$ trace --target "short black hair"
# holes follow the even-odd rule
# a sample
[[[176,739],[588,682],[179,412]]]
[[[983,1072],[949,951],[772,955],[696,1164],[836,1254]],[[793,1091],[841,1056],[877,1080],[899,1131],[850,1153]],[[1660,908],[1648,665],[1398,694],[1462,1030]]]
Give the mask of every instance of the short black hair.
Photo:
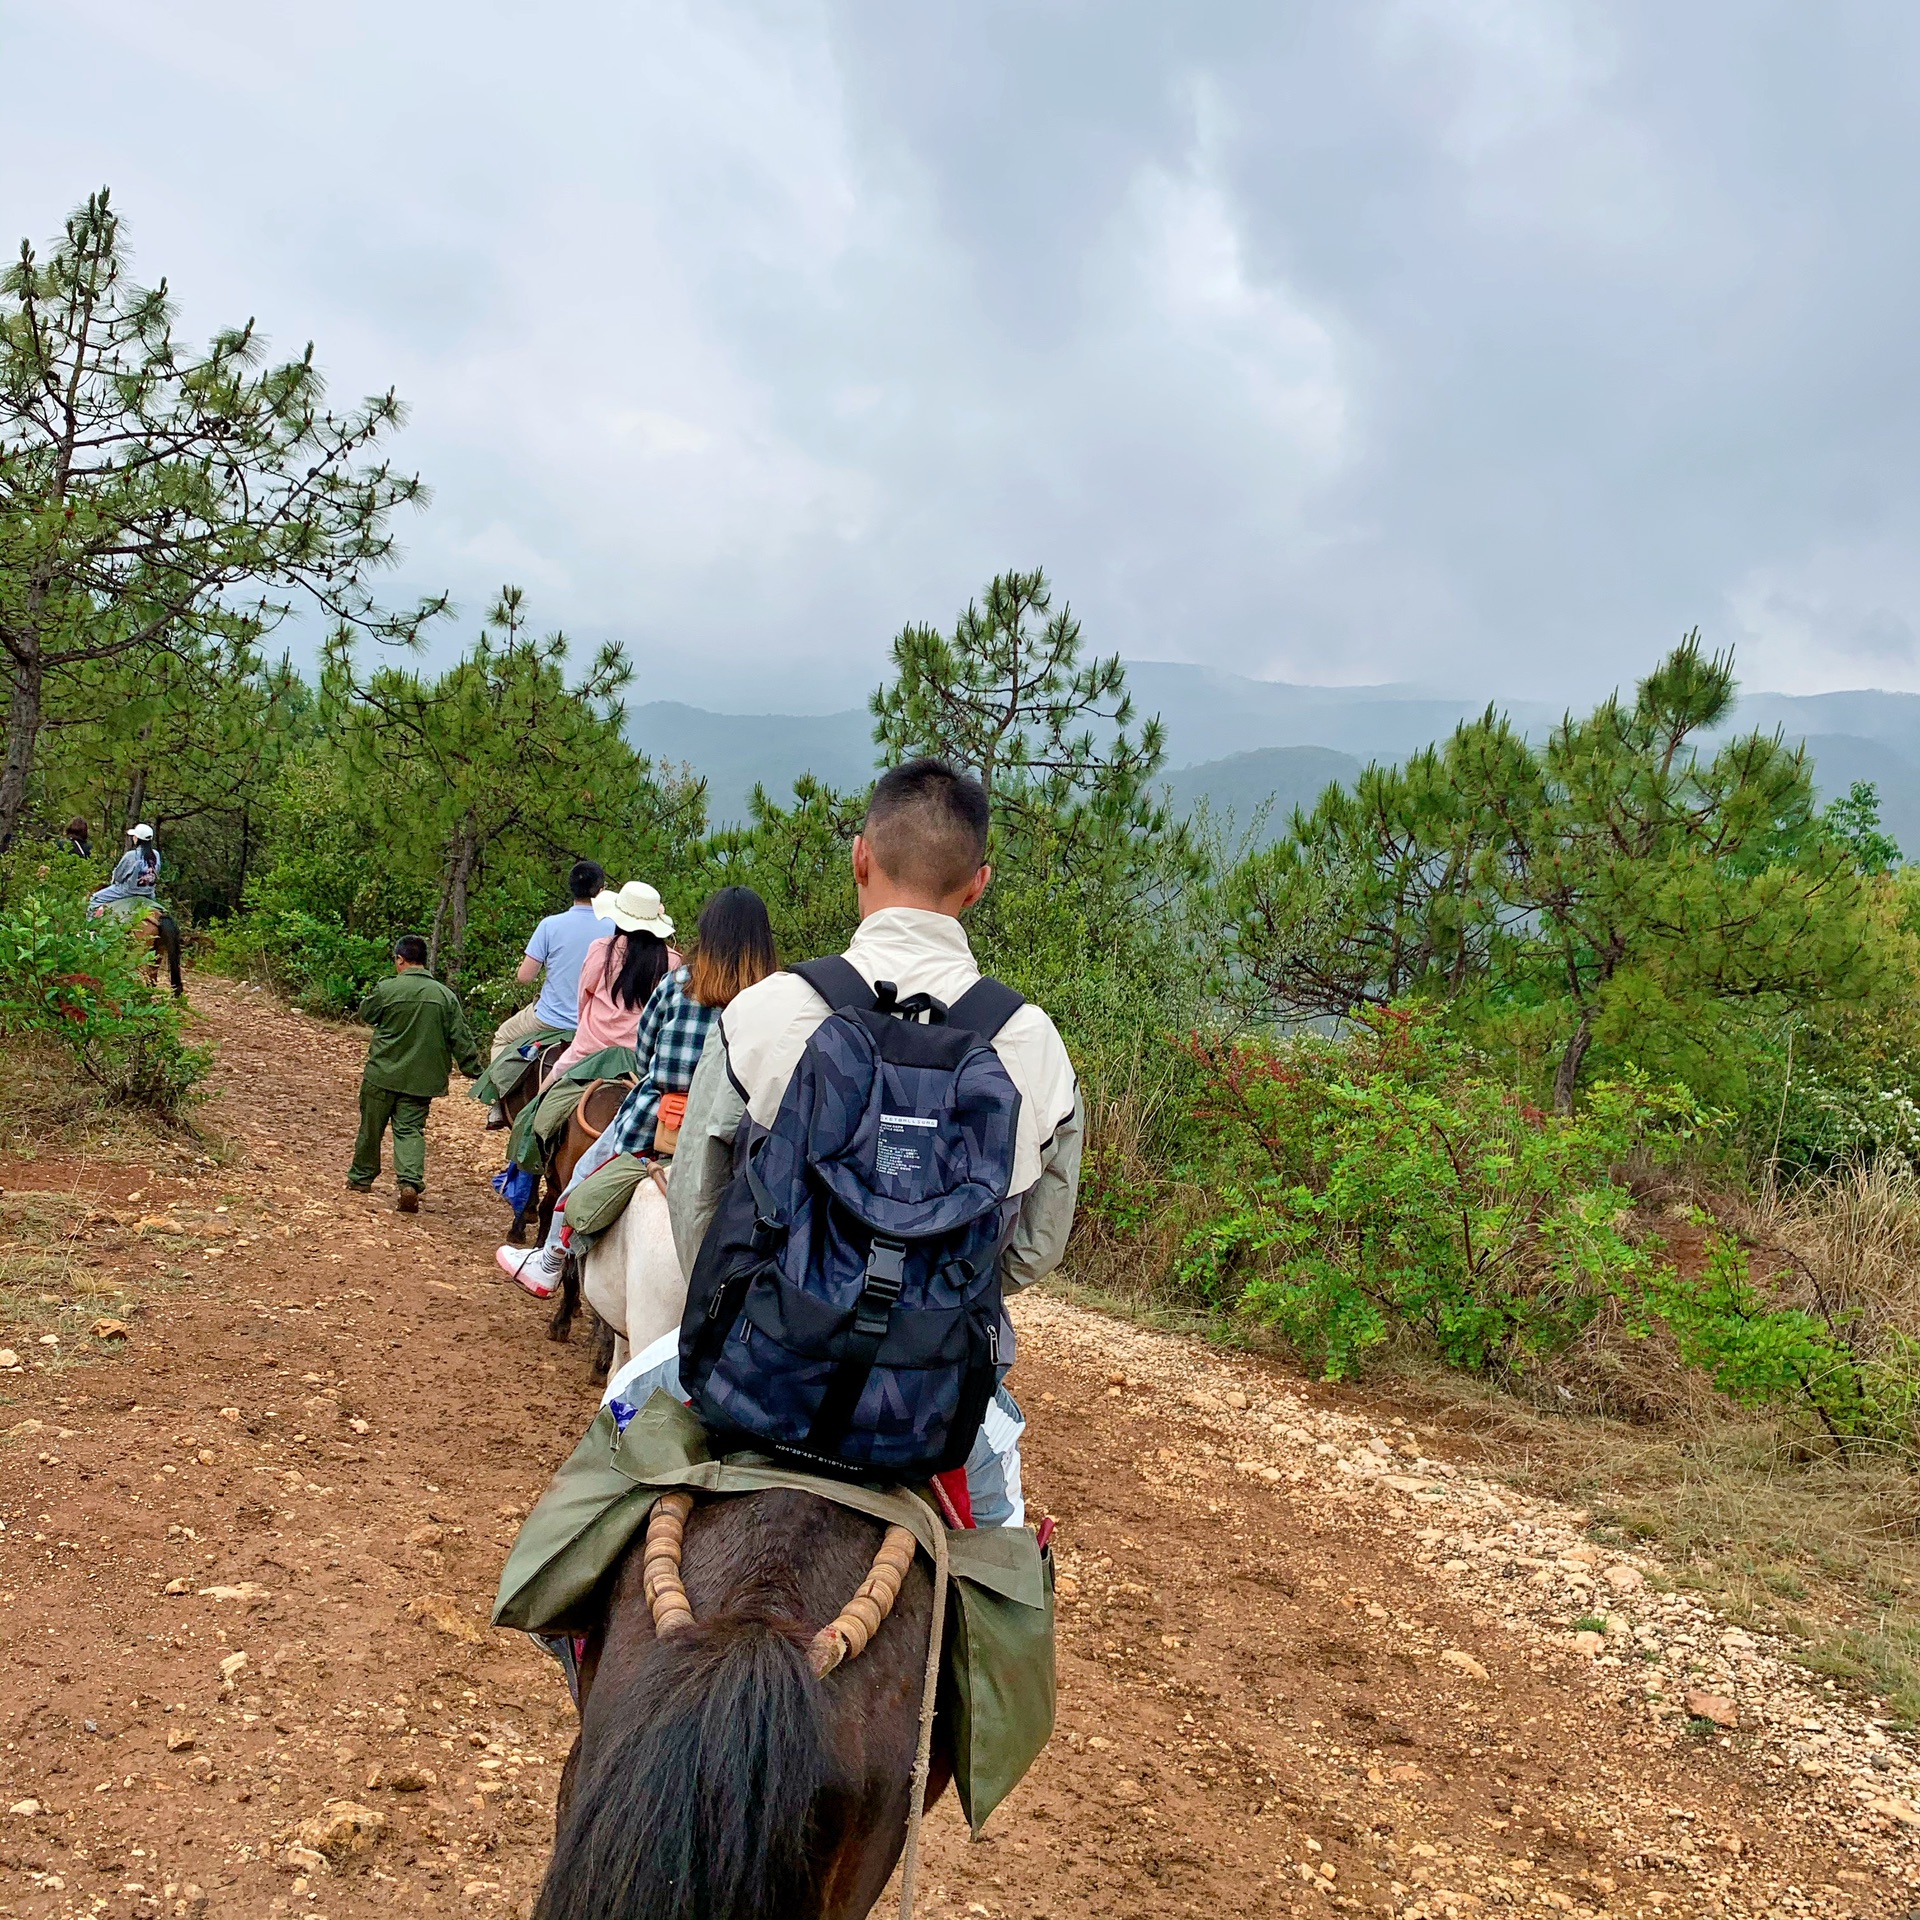
[[[991,807],[982,782],[942,759],[919,756],[884,773],[873,788],[863,832],[878,865],[892,881],[944,899],[963,889],[986,860]]]
[[[597,861],[582,859],[575,862],[570,871],[569,882],[571,896],[574,901],[591,900],[604,889],[606,878],[604,869]]]
[[[394,958],[413,965],[425,965],[429,957],[429,947],[426,938],[416,934],[407,934],[399,938],[394,949]]]

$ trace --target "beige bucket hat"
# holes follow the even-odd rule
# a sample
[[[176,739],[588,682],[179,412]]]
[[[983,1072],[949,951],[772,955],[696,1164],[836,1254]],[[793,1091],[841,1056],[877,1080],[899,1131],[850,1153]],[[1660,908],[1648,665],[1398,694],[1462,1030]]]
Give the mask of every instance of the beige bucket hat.
[[[654,887],[642,881],[628,881],[617,891],[604,891],[593,902],[595,913],[602,918],[609,918],[623,931],[647,931],[663,939],[671,938],[675,930],[673,921],[665,912],[660,895]]]

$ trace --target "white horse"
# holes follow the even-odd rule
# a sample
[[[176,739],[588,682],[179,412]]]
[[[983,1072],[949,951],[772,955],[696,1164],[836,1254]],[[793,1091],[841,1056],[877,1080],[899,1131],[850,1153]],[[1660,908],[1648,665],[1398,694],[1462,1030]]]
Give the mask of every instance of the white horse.
[[[615,1334],[611,1373],[617,1373],[629,1358],[681,1324],[688,1287],[673,1241],[665,1192],[666,1168],[656,1168],[652,1177],[639,1183],[627,1208],[615,1222],[595,1238],[582,1263],[581,1284],[586,1301]]]

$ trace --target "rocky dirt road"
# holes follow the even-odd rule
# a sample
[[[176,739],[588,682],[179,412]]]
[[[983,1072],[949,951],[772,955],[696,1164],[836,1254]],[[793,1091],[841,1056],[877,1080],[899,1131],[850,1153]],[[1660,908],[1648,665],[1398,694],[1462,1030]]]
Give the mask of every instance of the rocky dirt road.
[[[435,1108],[426,1211],[411,1219],[341,1188],[359,1057],[353,1036],[205,978],[193,990],[221,1060],[210,1128],[233,1144],[219,1165],[186,1147],[131,1166],[35,1159],[0,1163],[0,1436],[0,1915],[526,1914],[543,1865],[573,1716],[556,1667],[484,1618],[512,1532],[593,1411],[585,1347],[548,1344],[539,1312],[490,1266],[502,1213],[483,1183],[498,1155],[464,1099]],[[1060,1733],[980,1843],[968,1843],[950,1799],[932,1817],[924,1912],[938,1916],[1228,1916],[1297,1913],[1894,1914],[1920,1910],[1920,1771],[1903,1735],[1676,1593],[1649,1560],[1450,1462],[1445,1434],[1343,1413],[1288,1374],[1032,1298],[1020,1307],[1029,1498],[1060,1522]]]

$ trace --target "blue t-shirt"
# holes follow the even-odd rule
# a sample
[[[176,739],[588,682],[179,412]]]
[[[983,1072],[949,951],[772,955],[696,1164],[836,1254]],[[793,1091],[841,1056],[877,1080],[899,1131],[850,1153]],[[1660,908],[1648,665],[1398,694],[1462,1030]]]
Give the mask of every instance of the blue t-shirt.
[[[577,1027],[580,973],[589,946],[612,930],[612,921],[602,919],[590,904],[578,903],[565,912],[545,917],[539,922],[526,948],[527,955],[543,963],[545,969],[541,990],[535,1005],[543,1024],[570,1031]]]

